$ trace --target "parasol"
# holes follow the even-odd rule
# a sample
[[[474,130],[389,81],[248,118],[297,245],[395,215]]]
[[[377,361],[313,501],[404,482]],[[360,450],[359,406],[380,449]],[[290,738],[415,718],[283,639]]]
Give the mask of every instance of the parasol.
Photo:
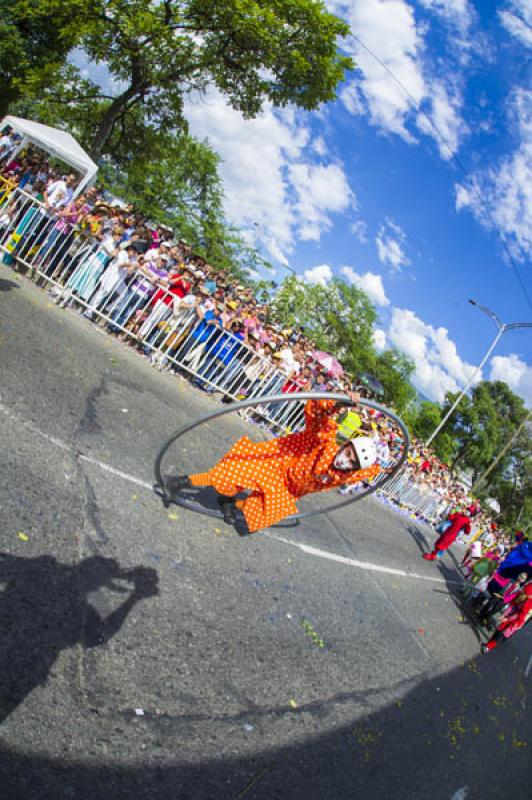
[[[337,377],[343,374],[344,370],[341,365],[331,354],[318,350],[313,353],[314,360],[318,363],[332,376]]]

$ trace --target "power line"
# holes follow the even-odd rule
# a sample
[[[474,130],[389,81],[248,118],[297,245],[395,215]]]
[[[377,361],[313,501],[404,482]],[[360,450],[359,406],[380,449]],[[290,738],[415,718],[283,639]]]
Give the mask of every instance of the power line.
[[[358,43],[376,62],[380,64],[393,80],[410,99],[414,107],[423,116],[450,154],[452,160],[462,173],[477,197],[493,229],[497,233],[529,306],[532,310],[532,300],[523,280],[510,248],[501,230],[496,222],[491,210],[468,170],[449,144],[434,122],[422,108],[420,104],[409,90],[388,66],[363,42],[352,32],[351,34]]]

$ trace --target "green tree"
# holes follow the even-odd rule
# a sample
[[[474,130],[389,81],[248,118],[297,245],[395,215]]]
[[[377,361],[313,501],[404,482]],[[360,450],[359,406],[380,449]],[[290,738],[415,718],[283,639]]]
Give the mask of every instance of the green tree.
[[[76,0],[76,25],[69,25],[69,47],[73,44],[71,30],[76,28],[76,42],[92,61],[105,64],[113,78],[115,90],[101,88],[76,75],[71,65],[66,66],[61,80],[49,81],[49,99],[60,99],[61,93],[81,109],[90,110],[94,128],[90,149],[94,158],[107,152],[107,144],[117,127],[128,130],[132,112],[140,108],[145,121],[161,130],[173,132],[184,128],[183,107],[185,95],[216,87],[233,107],[249,118],[256,116],[267,101],[278,107],[292,103],[304,109],[313,109],[334,98],[336,89],[353,62],[338,51],[338,40],[349,32],[347,24],[328,11],[321,0],[165,0],[157,3],[146,0]],[[53,28],[56,19],[51,14],[47,23]],[[63,37],[63,28],[56,24],[58,37]],[[45,5],[59,0],[38,0]]]
[[[441,407],[437,402],[431,401],[423,401],[418,404],[413,404],[409,406],[404,416],[410,431],[414,436],[422,441],[426,440],[434,430],[440,422],[442,418],[442,411]],[[449,465],[452,463],[454,448],[453,441],[451,436],[445,427],[438,435],[431,445],[441,461]]]
[[[80,3],[76,2],[65,3],[60,0],[0,0],[0,117],[4,116],[15,102],[29,92],[34,95],[44,87],[53,84],[60,68],[64,63],[69,51],[79,37],[79,29],[74,22],[78,14]]]
[[[503,526],[511,529],[528,528],[532,529],[532,427],[530,423],[519,426],[519,430],[508,438],[501,447],[510,444],[501,468],[501,461],[488,475],[478,487],[478,492],[482,498],[495,497],[501,505],[501,513],[500,520]]]
[[[385,393],[384,402],[394,406],[399,413],[403,413],[416,396],[416,391],[410,382],[410,378],[415,370],[415,363],[403,353],[395,348],[391,348],[378,355],[375,361],[374,373],[384,386]]]
[[[499,452],[523,419],[526,413],[523,400],[510,390],[506,383],[499,381],[492,382],[484,381],[474,387],[469,397],[464,397],[448,424],[447,432],[451,435],[454,446],[452,465],[453,471],[458,467],[471,469],[474,481],[491,462],[495,456]],[[512,459],[510,451],[501,461],[494,474],[503,474]],[[444,415],[457,395],[447,394],[442,411]]]
[[[318,348],[334,354],[341,362],[349,374],[355,375],[359,372],[373,369],[375,362],[375,351],[372,339],[373,328],[376,318],[376,311],[366,294],[356,286],[334,279],[325,286],[308,284],[296,276],[289,276],[283,280],[276,293],[272,305],[275,314],[282,323],[290,327],[303,326],[309,338],[315,342]]]
[[[166,136],[149,129],[144,132],[145,148],[139,152],[117,154],[117,159],[106,159],[101,170],[101,178],[118,196],[134,204],[137,209],[152,219],[168,224],[181,230],[192,225],[201,231],[203,221],[222,217],[223,189],[218,170],[219,157],[209,145],[186,134],[175,136]]]

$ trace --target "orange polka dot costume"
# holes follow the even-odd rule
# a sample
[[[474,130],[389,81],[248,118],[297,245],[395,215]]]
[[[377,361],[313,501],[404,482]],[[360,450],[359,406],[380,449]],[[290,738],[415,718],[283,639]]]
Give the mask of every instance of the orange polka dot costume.
[[[338,411],[337,402],[328,400],[307,401],[305,408],[305,427],[303,431],[269,441],[256,443],[245,436],[238,440],[228,453],[210,471],[188,476],[192,486],[211,486],[221,495],[231,496],[246,490],[251,490],[251,495],[235,504],[243,511],[250,532],[268,527],[297,512],[296,500],[304,495],[359,481],[372,479],[381,472],[378,465],[350,472],[334,469],[333,461],[338,451],[336,415]]]

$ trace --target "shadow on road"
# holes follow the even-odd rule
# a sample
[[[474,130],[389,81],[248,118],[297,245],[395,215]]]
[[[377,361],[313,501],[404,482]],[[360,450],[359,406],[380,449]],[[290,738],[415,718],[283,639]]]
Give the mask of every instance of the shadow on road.
[[[0,278],[0,292],[7,292],[19,288],[19,285],[13,281]]]
[[[217,500],[218,496],[215,490],[210,487],[196,487],[198,488],[184,491],[175,497],[171,502],[179,506],[195,512],[216,518],[222,521],[223,517]],[[238,512],[237,521],[234,527],[239,536],[250,536],[249,531],[242,512]],[[286,519],[271,527],[276,528],[293,528],[299,526],[299,521]],[[246,495],[235,495],[235,499],[244,499]],[[156,487],[155,491],[158,496],[162,496],[160,489]]]
[[[6,719],[35,687],[46,682],[48,674],[60,652],[79,643],[88,648],[103,645],[117,633],[130,611],[140,599],[157,594],[157,573],[151,568],[139,567],[129,570],[122,570],[114,559],[94,556],[73,565],[60,563],[53,557],[47,555],[35,558],[25,558],[3,553],[0,557],[0,581],[4,586],[0,596],[0,723]],[[102,618],[88,601],[88,594],[105,587],[115,591],[128,593],[127,599],[106,618]]]
[[[409,534],[410,534],[421,553],[430,551],[431,547],[424,534],[414,525],[407,525],[406,528]]]
[[[234,800],[245,796],[246,800],[345,800],[355,798],[407,800],[448,800],[464,787],[469,787],[459,796],[493,800],[505,797],[522,800],[529,796],[529,746],[525,744],[532,731],[523,674],[526,646],[519,653],[512,641],[490,656],[475,658],[449,673],[415,684],[402,698],[390,700],[382,709],[322,736],[318,733],[323,713],[303,707],[283,713],[299,741],[284,747],[273,746],[278,715],[263,722],[247,735],[247,748],[229,758],[202,759],[169,765],[155,764],[148,750],[142,757],[149,763],[127,766],[117,763],[73,763],[0,750],[0,779],[6,798],[30,800],[74,798],[78,800],[149,800]],[[124,744],[129,726],[141,725],[157,739],[167,740],[170,752],[185,732],[179,719],[171,721],[149,716],[135,722],[125,716],[108,721],[118,731],[117,744],[123,757],[133,743]],[[222,739],[226,732],[213,720],[212,737]],[[130,729],[139,738],[138,727]]]

